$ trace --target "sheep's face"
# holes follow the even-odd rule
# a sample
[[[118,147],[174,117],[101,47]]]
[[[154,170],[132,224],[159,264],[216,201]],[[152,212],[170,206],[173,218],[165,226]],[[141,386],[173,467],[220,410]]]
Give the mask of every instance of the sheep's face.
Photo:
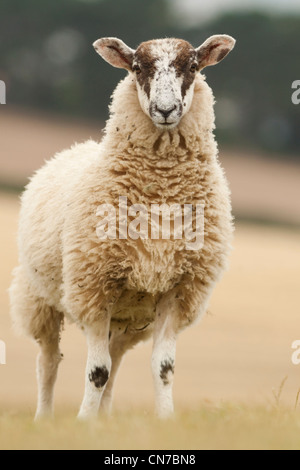
[[[234,46],[235,40],[226,34],[211,37],[195,50],[190,43],[183,40],[175,39],[168,39],[154,40],[142,43],[136,50],[130,48],[120,40],[116,38],[102,38],[94,43],[95,50],[107,61],[114,66],[127,69],[135,77],[138,96],[141,107],[145,114],[151,119],[155,126],[163,130],[169,130],[177,126],[182,118],[189,110],[193,100],[195,76],[200,70],[209,65],[213,65],[221,61],[231,50]]]
[[[194,89],[194,82],[196,74],[199,69],[199,65],[197,59],[197,54],[190,44],[185,41],[173,39],[165,39],[142,43],[135,52],[132,66],[132,70],[136,78],[136,83],[140,104],[143,110],[152,120],[157,127],[163,129],[170,129],[176,127],[185,113],[189,110],[192,102]]]

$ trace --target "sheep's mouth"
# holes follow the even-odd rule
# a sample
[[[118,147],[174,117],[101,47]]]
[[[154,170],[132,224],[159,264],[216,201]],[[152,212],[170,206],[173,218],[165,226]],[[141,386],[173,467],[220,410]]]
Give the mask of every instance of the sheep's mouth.
[[[154,123],[157,128],[166,130],[168,129],[172,129],[176,127],[178,125],[179,121],[171,122],[161,122],[163,123],[154,122]]]

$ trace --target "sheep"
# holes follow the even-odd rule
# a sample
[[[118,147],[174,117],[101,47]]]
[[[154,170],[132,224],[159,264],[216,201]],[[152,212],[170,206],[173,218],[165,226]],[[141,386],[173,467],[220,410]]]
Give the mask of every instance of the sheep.
[[[59,345],[62,326],[65,318],[77,324],[84,331],[88,347],[84,397],[78,417],[84,420],[97,416],[100,405],[103,411],[110,412],[115,378],[124,354],[141,341],[153,337],[152,369],[155,392],[156,412],[161,419],[170,417],[174,410],[172,394],[177,334],[201,318],[206,311],[214,287],[227,267],[233,233],[230,193],[224,172],[219,162],[214,133],[214,100],[212,92],[201,72],[204,68],[218,63],[233,49],[236,40],[227,35],[214,35],[196,49],[184,40],[169,38],[147,41],[134,50],[118,38],[101,38],[94,43],[95,50],[111,65],[129,72],[114,90],[104,137],[100,143],[91,140],[59,153],[34,175],[22,196],[18,237],[19,253],[19,266],[15,269],[10,289],[11,315],[16,327],[39,343],[40,351],[37,363],[38,395],[36,419],[53,414],[53,393],[61,356]],[[202,246],[197,249],[188,249],[186,237],[154,238],[126,236],[119,226],[114,237],[100,237],[99,232],[99,206],[119,208],[120,197],[124,197],[129,205],[142,205],[149,211],[153,204],[204,206],[204,236]],[[128,222],[133,220],[128,211]],[[116,222],[122,222],[119,213]]]

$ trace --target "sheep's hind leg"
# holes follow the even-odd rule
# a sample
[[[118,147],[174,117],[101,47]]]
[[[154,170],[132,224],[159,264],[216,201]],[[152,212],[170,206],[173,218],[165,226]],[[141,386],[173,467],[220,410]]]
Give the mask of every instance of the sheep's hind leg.
[[[86,420],[97,416],[101,399],[111,371],[111,358],[109,352],[109,333],[110,319],[108,315],[107,318],[102,321],[90,326],[85,327],[85,331],[87,339],[88,349],[88,357],[86,370],[85,391],[84,397],[78,417],[81,420]]]
[[[56,312],[48,306],[47,308],[52,311],[51,318],[52,321],[47,324],[45,328],[43,328],[37,340],[40,347],[40,352],[38,356],[37,363],[38,400],[37,409],[35,419],[38,420],[42,418],[52,416],[53,411],[54,388],[57,377],[58,367],[62,357],[59,347],[60,337],[60,332],[63,318],[62,314]]]

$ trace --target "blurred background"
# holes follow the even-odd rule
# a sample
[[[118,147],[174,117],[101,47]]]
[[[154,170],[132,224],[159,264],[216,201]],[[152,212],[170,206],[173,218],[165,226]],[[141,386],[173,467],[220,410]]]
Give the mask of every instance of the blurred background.
[[[81,141],[88,137],[101,139],[101,131],[108,116],[109,98],[116,84],[124,75],[124,71],[112,68],[96,55],[92,46],[93,41],[102,36],[118,36],[132,47],[147,39],[169,36],[182,37],[198,47],[210,34],[227,33],[237,38],[237,45],[233,53],[219,65],[205,70],[208,82],[213,88],[216,98],[216,134],[233,192],[234,212],[239,217],[296,224],[300,221],[299,195],[300,131],[300,107],[292,103],[292,83],[300,77],[299,55],[300,3],[294,0],[260,0],[239,2],[235,0],[73,0],[26,0],[1,0],[0,13],[0,79],[6,83],[7,104],[0,106],[0,187],[21,189],[30,174],[55,152],[69,146],[74,141]]]
[[[33,406],[35,393],[34,366],[35,351],[26,341],[15,339],[10,330],[9,310],[6,290],[10,282],[12,269],[17,263],[16,234],[19,205],[17,197],[32,173],[56,152],[88,138],[99,140],[108,115],[110,96],[116,84],[125,75],[124,71],[112,68],[95,53],[92,43],[101,36],[117,36],[133,48],[143,41],[158,37],[175,36],[189,40],[196,48],[211,34],[225,33],[237,38],[236,48],[222,63],[204,70],[216,98],[216,136],[219,143],[220,157],[230,183],[237,226],[231,269],[217,290],[212,302],[212,315],[203,321],[204,325],[189,332],[181,344],[178,384],[184,383],[182,397],[179,384],[177,400],[195,400],[204,396],[214,399],[265,398],[286,374],[290,377],[289,399],[293,400],[300,383],[300,371],[290,362],[291,342],[300,336],[299,320],[300,236],[300,106],[292,103],[292,83],[300,78],[299,42],[300,36],[300,0],[97,0],[96,0],[0,0],[0,79],[6,83],[6,105],[0,105],[0,243],[1,257],[0,280],[0,339],[7,341],[8,366],[0,368],[0,394],[3,403],[26,402]],[[82,337],[74,330],[64,344],[69,357],[58,393],[68,403],[79,402],[82,389],[85,351]],[[146,400],[152,388],[150,375],[144,378],[144,364],[148,362],[149,349],[128,361],[126,375],[120,376],[122,394],[119,403],[136,396],[137,375],[143,378],[139,383],[139,400]],[[74,384],[70,398],[68,384]]]

